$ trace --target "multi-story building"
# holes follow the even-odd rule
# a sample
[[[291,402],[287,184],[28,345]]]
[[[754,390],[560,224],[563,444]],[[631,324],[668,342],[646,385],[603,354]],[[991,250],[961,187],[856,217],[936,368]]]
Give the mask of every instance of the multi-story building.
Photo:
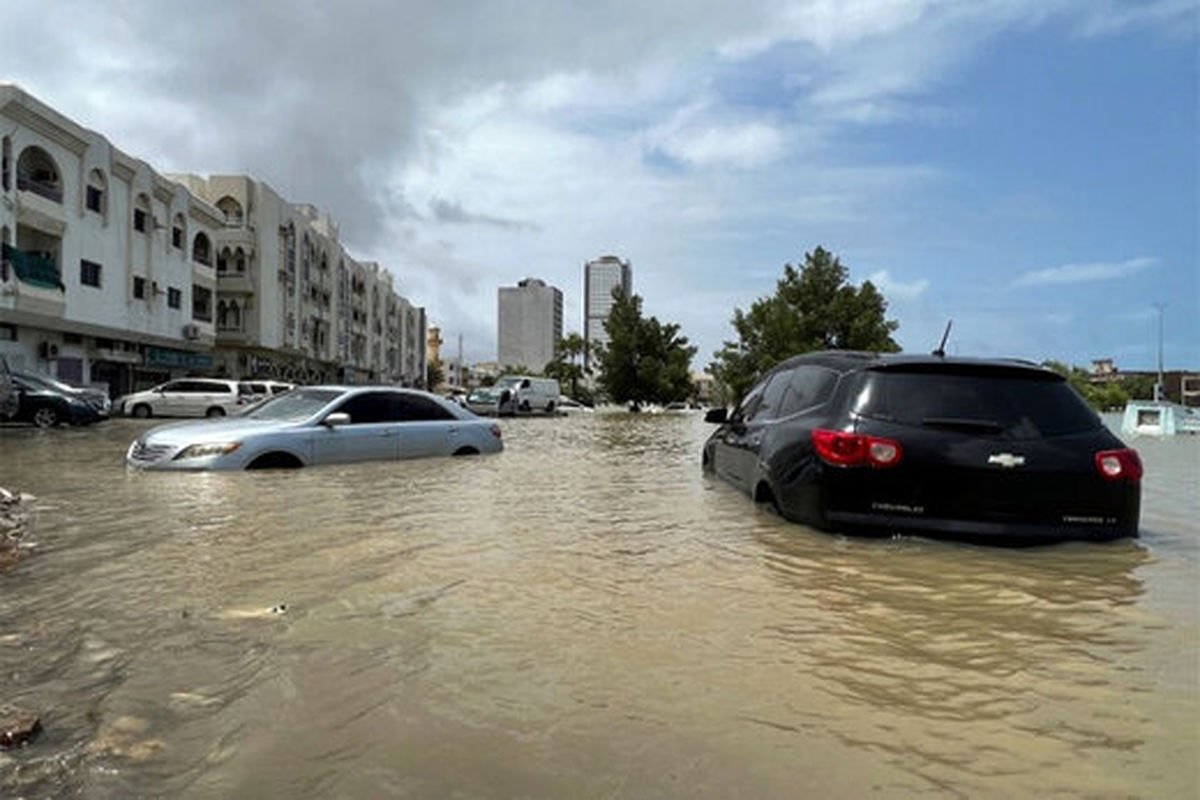
[[[630,263],[610,254],[584,264],[584,335],[587,345],[585,352],[585,368],[591,368],[593,347],[606,345],[608,338],[604,325],[613,304],[612,290],[620,287],[626,295],[632,294],[632,276]]]
[[[426,321],[424,311],[395,292],[392,275],[373,262],[361,262],[350,256],[340,242],[337,223],[313,206],[288,202],[264,182],[245,176],[210,176],[182,175],[177,178],[222,212],[223,224],[216,234],[216,360],[218,369],[228,375],[274,377],[297,382],[380,382],[423,385],[425,372],[424,346]]]
[[[53,375],[72,383],[104,386],[114,395],[212,365],[216,284],[214,242],[224,217],[219,210],[143,162],[117,149],[99,133],[82,127],[14,85],[0,84],[0,351],[11,367]]]
[[[505,366],[522,366],[539,373],[554,358],[558,341],[562,338],[563,320],[563,303],[561,291],[539,279],[526,278],[513,287],[500,287],[498,291],[498,362]]]

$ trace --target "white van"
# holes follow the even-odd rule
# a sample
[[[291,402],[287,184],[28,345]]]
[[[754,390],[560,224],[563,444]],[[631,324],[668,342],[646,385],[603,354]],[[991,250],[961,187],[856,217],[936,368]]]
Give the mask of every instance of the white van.
[[[506,375],[496,381],[494,389],[501,391],[507,389],[512,392],[515,410],[520,413],[526,413],[534,411],[554,412],[560,392],[558,380],[519,375]]]

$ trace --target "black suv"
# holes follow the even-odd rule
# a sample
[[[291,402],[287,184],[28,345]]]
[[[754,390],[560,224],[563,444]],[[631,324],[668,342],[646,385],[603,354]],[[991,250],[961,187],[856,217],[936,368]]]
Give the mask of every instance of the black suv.
[[[797,356],[773,368],[752,389],[728,418],[724,409],[709,411],[706,420],[722,424],[704,445],[702,466],[763,502],[771,503],[788,519],[822,529],[877,535],[904,533],[1015,543],[1138,536],[1142,466],[1136,451],[1125,447],[1059,374],[1029,362],[828,351]]]

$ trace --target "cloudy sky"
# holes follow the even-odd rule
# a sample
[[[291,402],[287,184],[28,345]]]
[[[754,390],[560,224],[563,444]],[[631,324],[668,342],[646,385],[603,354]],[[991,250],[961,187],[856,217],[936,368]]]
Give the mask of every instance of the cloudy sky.
[[[1200,36],[1197,0],[748,0],[335,2],[219,0],[176,6],[155,1],[58,2],[7,0],[0,7],[0,79],[13,82],[162,171],[254,174],[296,202],[311,202],[333,213],[354,256],[381,261],[452,342],[461,333],[469,360],[495,359],[497,288],[532,275],[564,291],[567,330],[580,329],[583,262],[609,252],[632,260],[635,290],[659,319],[676,321],[700,348],[699,367],[729,335],[732,310],[772,291],[783,267],[820,244],[840,255],[855,282],[870,279],[885,291],[905,350],[932,350],[948,317],[956,323],[950,351],[1086,362],[1108,356],[1127,369],[1154,367],[1159,302],[1165,302],[1167,366],[1200,368],[1200,295],[1197,43]]]

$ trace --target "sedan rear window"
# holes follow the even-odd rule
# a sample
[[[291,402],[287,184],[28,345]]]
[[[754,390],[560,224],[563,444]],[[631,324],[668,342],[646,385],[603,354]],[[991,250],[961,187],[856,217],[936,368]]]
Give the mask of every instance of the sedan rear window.
[[[1102,425],[1100,419],[1065,381],[1057,378],[1008,372],[997,374],[909,373],[894,371],[868,372],[852,409],[863,416],[909,425],[985,434],[1000,434],[1020,439],[1064,435],[1094,430]]]

